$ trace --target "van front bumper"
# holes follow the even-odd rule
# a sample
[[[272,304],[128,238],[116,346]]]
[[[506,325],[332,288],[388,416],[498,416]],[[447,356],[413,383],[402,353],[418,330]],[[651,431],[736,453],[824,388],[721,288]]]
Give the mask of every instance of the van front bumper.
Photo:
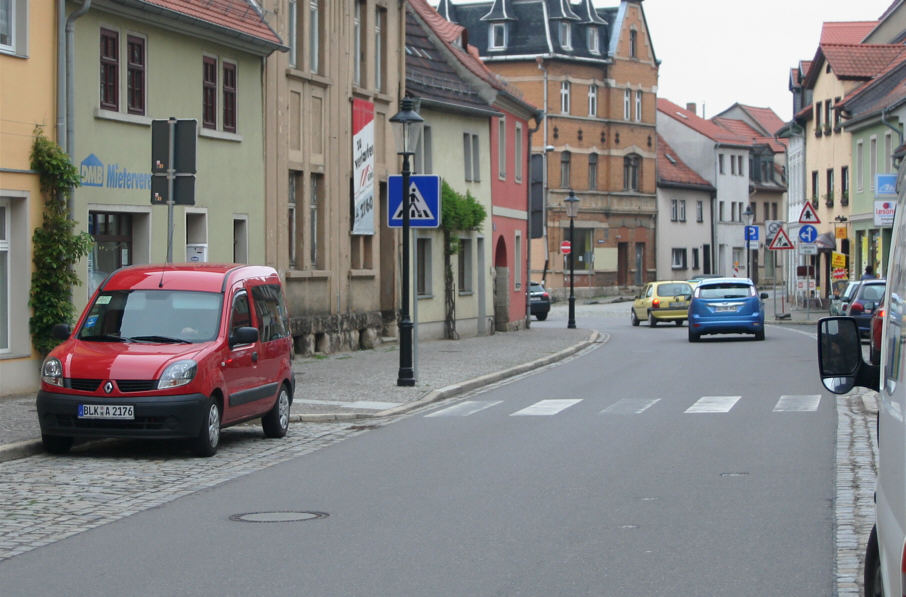
[[[165,439],[196,437],[199,433],[206,413],[207,396],[199,394],[129,397],[120,396],[103,398],[89,395],[74,395],[40,390],[37,395],[36,405],[41,431],[44,435],[79,437],[105,437]],[[79,405],[93,405],[97,404],[132,406],[134,411],[134,419],[79,419]]]

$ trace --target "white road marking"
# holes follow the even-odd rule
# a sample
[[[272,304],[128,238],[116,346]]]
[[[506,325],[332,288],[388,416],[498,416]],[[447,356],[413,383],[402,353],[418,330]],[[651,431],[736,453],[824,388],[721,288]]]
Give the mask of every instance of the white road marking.
[[[601,414],[609,415],[614,414],[621,415],[640,414],[658,402],[660,399],[621,399],[612,405],[601,411]]]
[[[509,416],[548,416],[555,415],[568,408],[582,401],[581,399],[554,399],[550,400],[543,400],[523,409],[513,413]]]
[[[464,417],[481,411],[501,403],[503,401],[465,401],[460,403],[432,413],[424,416],[429,417],[456,416]]]
[[[820,403],[821,395],[783,395],[773,409],[773,412],[812,412],[816,411]]]
[[[694,404],[685,411],[685,413],[693,414],[702,413],[727,413],[733,408],[737,401],[741,399],[741,396],[703,396]]]
[[[396,407],[400,405],[399,403],[372,401],[360,401],[350,402],[323,400],[301,399],[295,399],[293,403],[302,403],[314,405],[334,406],[344,408],[352,408],[376,410],[384,410]]]

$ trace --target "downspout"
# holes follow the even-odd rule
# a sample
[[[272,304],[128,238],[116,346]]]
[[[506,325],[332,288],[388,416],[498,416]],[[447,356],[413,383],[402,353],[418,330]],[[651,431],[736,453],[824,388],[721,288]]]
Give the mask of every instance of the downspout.
[[[547,119],[548,111],[548,72],[542,56],[536,58],[539,69],[543,71],[543,123],[544,127],[543,132],[543,179],[542,183],[543,189],[543,231],[543,235],[545,251],[545,258],[542,276],[542,285],[547,287],[546,278],[549,262],[549,239],[547,234],[548,192],[548,127]]]
[[[526,329],[530,329],[531,315],[530,303],[531,281],[531,248],[532,242],[531,223],[532,209],[531,200],[532,180],[531,167],[532,161],[531,157],[532,137],[539,129],[543,120],[543,112],[537,111],[530,117],[535,120],[536,124],[534,128],[528,130],[528,146],[530,150],[528,153],[528,162],[526,170],[527,175],[524,177],[528,184],[526,186],[526,204],[527,208],[526,223],[526,262],[525,297],[525,325]]]
[[[881,120],[882,124],[896,132],[898,136],[899,140],[898,146],[903,145],[904,141],[904,135],[900,128],[893,125],[887,120],[887,114],[889,110],[889,107],[886,107],[881,110]]]
[[[66,21],[65,31],[66,43],[66,69],[65,84],[66,88],[65,111],[66,115],[65,119],[66,125],[65,148],[70,160],[74,160],[74,134],[73,130],[74,94],[73,76],[74,72],[74,22],[89,11],[91,6],[91,0],[83,0],[82,7],[70,15]],[[69,201],[70,219],[75,220],[73,192],[70,188],[68,203]]]
[[[66,146],[65,113],[66,100],[65,91],[65,85],[66,75],[65,64],[66,60],[65,47],[66,11],[66,0],[58,0],[57,15],[57,86],[56,93],[57,97],[56,104],[56,138],[58,143],[62,146]]]

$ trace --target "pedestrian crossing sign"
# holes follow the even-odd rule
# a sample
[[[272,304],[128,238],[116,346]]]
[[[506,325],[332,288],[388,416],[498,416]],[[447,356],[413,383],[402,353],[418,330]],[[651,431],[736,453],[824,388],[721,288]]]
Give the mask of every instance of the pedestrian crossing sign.
[[[440,184],[439,176],[429,175],[417,175],[409,177],[409,185],[408,194],[410,227],[417,228],[439,228],[441,219]],[[403,213],[402,176],[397,175],[388,177],[388,215],[388,226],[398,228],[403,226]]]

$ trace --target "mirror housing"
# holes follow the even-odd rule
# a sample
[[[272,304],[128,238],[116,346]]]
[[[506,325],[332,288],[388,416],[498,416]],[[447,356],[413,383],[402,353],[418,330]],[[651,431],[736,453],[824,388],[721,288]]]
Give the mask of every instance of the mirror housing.
[[[71,335],[72,329],[70,325],[66,323],[62,323],[53,325],[51,332],[51,336],[55,339],[64,341],[68,339]]]
[[[819,319],[818,325],[818,358],[819,374],[826,389],[834,394],[843,394],[858,386],[878,391],[880,386],[880,367],[865,362],[862,353],[861,339],[856,321],[851,317],[838,316]]]
[[[231,347],[246,344],[251,344],[257,342],[259,335],[258,329],[254,327],[238,327],[229,335],[229,343]]]
[[[759,294],[760,299],[765,300],[769,298],[769,297],[768,293],[764,292],[763,292]]]

